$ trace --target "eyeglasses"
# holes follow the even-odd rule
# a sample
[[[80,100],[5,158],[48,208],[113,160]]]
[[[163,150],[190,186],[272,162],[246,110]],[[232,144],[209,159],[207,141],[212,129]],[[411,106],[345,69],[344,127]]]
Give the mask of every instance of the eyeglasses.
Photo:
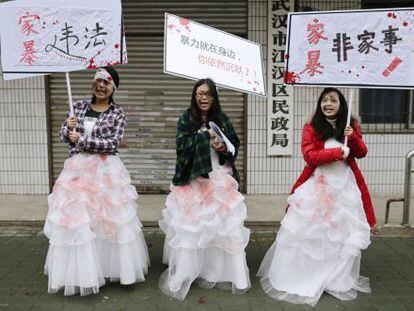
[[[207,92],[206,93],[204,92],[197,92],[196,95],[197,97],[202,98],[203,98],[205,95],[207,99],[211,99],[213,97],[211,93]]]

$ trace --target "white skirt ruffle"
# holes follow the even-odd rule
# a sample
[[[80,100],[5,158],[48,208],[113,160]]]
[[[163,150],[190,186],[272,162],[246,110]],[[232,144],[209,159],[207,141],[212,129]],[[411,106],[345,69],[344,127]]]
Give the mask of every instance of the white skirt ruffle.
[[[231,177],[231,167],[215,165],[208,178],[198,177],[185,186],[172,186],[171,191],[166,200],[166,207],[163,211],[163,218],[159,223],[161,228],[166,234],[164,248],[163,263],[168,264],[168,268],[160,277],[160,288],[165,294],[180,300],[184,299],[191,285],[195,281],[201,286],[207,288],[218,287],[230,289],[234,293],[245,293],[250,287],[249,271],[246,262],[245,248],[249,242],[250,230],[244,227],[243,222],[247,217],[247,213],[244,198],[238,190],[238,185],[235,179]]]
[[[358,291],[370,293],[369,280],[359,276],[361,255],[361,250],[367,248],[370,243],[370,228],[367,222],[362,203],[361,195],[352,170],[342,161],[317,167],[313,175],[288,198],[289,208],[283,220],[275,241],[265,256],[258,273],[261,278],[261,283],[265,292],[274,299],[314,306],[318,301],[324,291],[342,300],[348,300],[355,299]]]
[[[49,209],[44,228],[44,232],[50,243],[44,270],[49,279],[48,292],[53,293],[63,288],[65,296],[77,294],[86,295],[99,292],[99,287],[105,284],[105,279],[123,284],[130,284],[144,281],[149,267],[149,257],[143,234],[141,230],[142,226],[136,214],[138,193],[131,184],[130,175],[118,156],[109,156],[80,153],[66,160],[63,169],[56,182],[52,193],[48,198]]]

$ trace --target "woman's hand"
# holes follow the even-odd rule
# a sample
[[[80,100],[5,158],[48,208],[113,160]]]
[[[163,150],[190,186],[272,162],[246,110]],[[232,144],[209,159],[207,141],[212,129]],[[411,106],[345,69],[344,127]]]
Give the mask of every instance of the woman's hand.
[[[70,117],[67,120],[67,127],[71,130],[72,130],[76,127],[77,121],[76,115],[74,115]]]
[[[344,131],[344,135],[345,137],[349,137],[351,136],[353,132],[353,128],[351,126],[347,126]]]
[[[376,235],[377,234],[379,233],[380,229],[380,227],[376,224],[372,226],[371,229],[372,234]]]
[[[348,157],[350,150],[350,148],[348,147],[343,146],[341,149],[342,149],[342,155],[343,159],[346,159]]]
[[[215,131],[210,128],[209,130],[208,128],[209,136],[210,134],[210,139],[214,139],[216,136],[216,135]]]
[[[76,144],[78,141],[80,136],[78,132],[74,131],[70,131],[69,134],[69,138],[72,143]]]

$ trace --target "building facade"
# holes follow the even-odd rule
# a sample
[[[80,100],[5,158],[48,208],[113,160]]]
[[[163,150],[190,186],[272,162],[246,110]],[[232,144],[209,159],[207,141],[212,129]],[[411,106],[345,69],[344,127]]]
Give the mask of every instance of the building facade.
[[[272,18],[287,8],[293,11],[305,11],[338,10],[387,7],[387,1],[350,0],[346,1],[311,0],[285,1],[281,0],[207,1],[178,2],[170,0],[146,2],[142,1],[122,0],[129,64],[117,67],[121,80],[115,99],[126,110],[127,122],[124,147],[120,149],[120,155],[130,172],[133,182],[139,193],[163,193],[168,192],[175,165],[175,130],[178,117],[189,105],[193,81],[163,74],[163,18],[166,11],[255,41],[263,45],[265,71],[271,74],[274,64],[269,57],[269,33],[273,24]],[[0,194],[48,194],[60,172],[67,154],[67,146],[59,141],[58,131],[68,109],[65,74],[55,74],[50,76],[8,81],[0,80],[0,169]],[[275,156],[269,154],[268,121],[269,103],[267,99],[220,88],[219,93],[224,111],[231,117],[241,141],[241,146],[237,166],[242,175],[241,190],[248,194],[287,194],[304,166],[300,149],[302,125],[312,113],[321,88],[309,87],[295,87],[289,90],[291,112],[289,125],[292,131],[292,155]],[[371,192],[377,194],[402,197],[404,178],[404,163],[406,153],[414,148],[414,136],[413,91],[358,90],[353,112],[361,121],[369,151],[368,156],[359,162]],[[71,77],[74,100],[90,97],[93,71],[71,72]],[[393,1],[393,5],[404,7],[413,6],[409,1]],[[271,86],[267,92],[272,94]]]

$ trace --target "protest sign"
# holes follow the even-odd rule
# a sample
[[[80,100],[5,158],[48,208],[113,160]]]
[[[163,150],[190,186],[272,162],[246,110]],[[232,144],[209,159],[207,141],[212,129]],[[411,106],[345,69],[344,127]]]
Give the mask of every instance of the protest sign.
[[[338,11],[290,13],[288,23],[288,36],[285,73],[285,83],[300,85],[327,85],[357,87],[386,88],[396,88],[401,89],[414,87],[414,9],[397,8],[391,9]]]
[[[165,17],[164,46],[164,72],[170,74],[192,79],[211,78],[219,85],[239,91],[264,96],[266,95],[263,71],[262,50],[261,45],[251,41],[193,21],[170,14],[166,12]]]
[[[70,3],[62,1],[36,1],[11,1],[0,5],[1,45],[1,61],[5,80],[55,72],[66,72],[88,68],[94,68],[113,65],[127,62],[126,47],[121,16],[121,1],[111,1],[105,2],[95,1],[71,1]]]

